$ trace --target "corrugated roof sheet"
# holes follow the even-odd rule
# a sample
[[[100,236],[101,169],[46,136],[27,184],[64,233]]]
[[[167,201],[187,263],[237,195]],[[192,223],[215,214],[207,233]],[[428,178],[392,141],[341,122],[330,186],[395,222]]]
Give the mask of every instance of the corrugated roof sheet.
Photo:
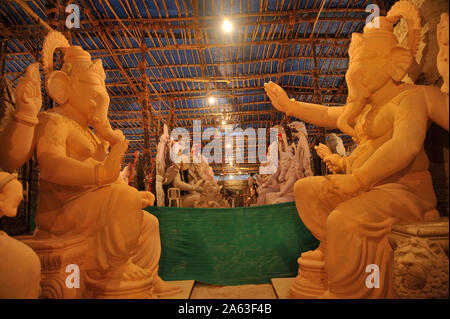
[[[191,127],[194,119],[201,120],[203,126],[217,126],[223,116],[231,123],[242,128],[270,127],[283,121],[283,115],[273,108],[263,89],[264,82],[273,81],[284,87],[290,96],[300,101],[313,102],[315,69],[311,39],[314,39],[318,65],[316,71],[320,87],[321,103],[331,106],[343,105],[347,93],[344,75],[348,64],[347,52],[351,32],[361,32],[368,14],[364,9],[372,1],[358,0],[289,0],[118,0],[104,1],[84,0],[72,1],[81,8],[81,28],[67,29],[64,25],[66,15],[65,6],[54,1],[33,0],[24,2],[42,19],[71,37],[72,44],[81,46],[90,52],[93,58],[101,58],[107,75],[106,85],[111,98],[110,117],[114,127],[122,129],[127,137],[131,141],[126,160],[132,160],[134,152],[144,148],[144,130],[142,126],[142,104],[138,95],[146,89],[153,120],[150,130],[150,146],[154,152],[156,148],[156,138],[162,129],[162,122],[168,122],[172,112],[175,127]],[[0,6],[0,37],[6,41],[5,76],[14,83],[24,69],[38,57],[45,32],[15,1],[1,1]],[[233,23],[233,30],[227,35],[220,27],[225,16]],[[319,128],[307,124],[311,144]],[[55,8],[60,18],[48,19],[49,9]],[[214,106],[208,103],[208,96],[217,97]],[[344,135],[344,142],[349,143],[350,139]],[[318,18],[318,13],[323,4],[323,9]],[[145,66],[144,72],[139,68]]]

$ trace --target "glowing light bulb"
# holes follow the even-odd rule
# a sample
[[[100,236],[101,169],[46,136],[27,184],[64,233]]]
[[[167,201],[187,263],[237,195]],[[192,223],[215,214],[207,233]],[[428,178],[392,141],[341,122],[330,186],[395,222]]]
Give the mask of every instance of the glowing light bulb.
[[[222,23],[222,28],[224,31],[228,33],[231,32],[233,26],[232,26],[231,22],[227,19],[225,17],[223,24]]]
[[[209,100],[209,104],[213,104],[217,101],[216,100],[215,98],[211,96],[210,98],[209,96],[208,102]]]

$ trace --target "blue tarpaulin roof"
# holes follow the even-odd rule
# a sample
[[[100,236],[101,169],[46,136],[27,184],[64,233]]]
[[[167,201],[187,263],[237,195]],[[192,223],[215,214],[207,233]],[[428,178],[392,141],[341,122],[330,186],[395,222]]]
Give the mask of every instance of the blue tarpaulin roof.
[[[348,65],[347,51],[352,32],[362,32],[367,15],[366,8],[373,1],[355,0],[128,0],[95,1],[91,0],[73,0],[80,10],[80,27],[68,29],[65,23],[68,14],[62,1],[24,1],[38,17],[70,38],[72,44],[81,46],[95,58],[101,59],[106,71],[106,85],[111,98],[109,115],[113,126],[122,130],[130,141],[127,160],[131,160],[135,151],[144,149],[141,92],[148,92],[148,104],[153,120],[149,129],[150,147],[154,151],[163,123],[190,129],[194,120],[202,120],[202,127],[219,126],[223,119],[235,126],[244,129],[249,128],[270,127],[283,121],[284,115],[273,108],[263,89],[264,82],[273,81],[282,86],[292,98],[301,101],[313,102],[314,92],[318,95],[322,104],[332,107],[344,104],[346,97],[345,71]],[[14,83],[28,65],[39,59],[42,42],[47,31],[21,6],[13,1],[1,1],[0,6],[0,38],[4,39],[5,62],[4,71],[5,77]],[[318,128],[307,123],[310,141],[313,145]],[[226,33],[221,29],[225,17],[233,24],[232,32]],[[314,90],[314,80],[319,82],[320,90]],[[209,103],[209,96],[215,96],[214,104]],[[344,135],[344,142],[350,143],[350,139]]]

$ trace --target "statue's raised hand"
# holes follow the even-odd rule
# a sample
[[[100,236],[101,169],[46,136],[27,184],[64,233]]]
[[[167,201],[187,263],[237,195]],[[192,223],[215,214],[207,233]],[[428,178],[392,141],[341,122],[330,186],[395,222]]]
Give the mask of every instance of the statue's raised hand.
[[[40,110],[42,105],[41,84],[39,69],[39,63],[33,63],[27,67],[25,76],[20,79],[16,88],[15,93],[16,109],[16,113],[32,117],[36,117]]]
[[[111,183],[117,180],[120,174],[121,168],[121,163],[128,147],[128,140],[122,140],[124,141],[118,142],[111,147],[111,151],[106,159],[103,164],[101,163],[96,166],[96,172],[95,176],[97,185],[103,185]]]
[[[153,193],[146,191],[140,191],[141,197],[142,198],[141,203],[141,207],[144,208],[148,206],[153,206],[155,200],[155,196]]]
[[[200,186],[205,182],[203,181],[205,180],[201,179],[197,181],[194,186],[195,191],[199,192],[203,192],[203,188]]]
[[[326,157],[332,154],[332,153],[326,144],[319,143],[319,145],[314,147],[318,155],[322,160]]]
[[[285,113],[290,114],[291,110],[291,102],[292,102],[289,98],[286,92],[278,85],[271,81],[268,83],[264,83],[264,88],[273,105],[277,110]]]
[[[319,145],[314,147],[318,155],[326,164],[328,169],[333,173],[337,173],[345,171],[344,158],[337,154],[333,154],[327,146],[321,143],[319,143]]]
[[[336,154],[332,154],[327,156],[323,159],[326,164],[328,169],[333,173],[339,173],[345,171],[344,160],[340,155]]]

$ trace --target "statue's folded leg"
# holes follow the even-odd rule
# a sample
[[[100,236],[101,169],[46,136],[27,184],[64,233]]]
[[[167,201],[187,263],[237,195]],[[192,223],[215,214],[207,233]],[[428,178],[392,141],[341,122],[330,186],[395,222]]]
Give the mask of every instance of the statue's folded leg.
[[[385,184],[355,197],[342,203],[335,208],[328,217],[326,225],[327,237],[327,250],[325,262],[328,276],[328,293],[341,298],[393,298],[393,290],[391,278],[392,258],[392,249],[388,240],[392,224],[402,222],[410,222],[422,220],[425,212],[432,208],[434,202],[421,200],[418,196],[411,192],[410,188],[400,184]],[[379,286],[375,286],[377,278],[368,277],[379,271]],[[365,281],[369,279],[369,284]]]
[[[131,254],[132,261],[136,264],[142,268],[146,269],[150,269],[153,273],[158,274],[158,269],[159,261],[161,253],[161,248],[159,228],[159,223],[157,218],[153,215],[143,210],[143,220],[137,245]]]
[[[87,247],[83,264],[84,280],[86,286],[94,298],[147,298],[152,297],[151,287],[155,284],[152,271],[141,267],[132,261],[132,254],[139,242],[144,216],[141,208],[142,196],[136,189],[123,183],[115,183],[90,189],[66,201],[64,205],[57,209],[45,211],[41,210],[36,215],[36,222],[39,230],[46,232],[58,237],[67,238],[73,237],[84,238]]]
[[[138,242],[136,247],[131,254],[131,258],[134,263],[144,269],[150,270],[153,275],[153,292],[157,297],[161,297],[174,294],[180,292],[180,287],[165,283],[158,275],[160,255],[161,255],[161,245],[158,219],[153,215],[143,210],[143,220]]]
[[[195,207],[195,202],[199,201],[201,198],[200,193],[196,192],[190,192],[192,193],[182,196],[181,200],[182,204],[182,207],[188,207],[192,208]]]
[[[433,194],[425,190],[431,187],[431,182],[420,185],[421,192],[405,185],[394,183],[385,184],[351,198],[339,197],[327,191],[327,177],[315,176],[301,179],[296,183],[294,188],[297,208],[301,219],[306,226],[321,243],[316,251],[302,254],[302,258],[306,257],[312,259],[325,258],[325,262],[328,281],[328,291],[323,295],[327,297],[352,298],[365,298],[392,297],[392,289],[390,281],[392,258],[392,251],[388,241],[392,223],[421,221],[425,213],[434,208],[435,202],[433,196],[424,195],[422,199],[416,194]],[[379,270],[379,278],[380,288],[367,288],[366,279],[373,270],[366,271],[368,265],[376,265]]]
[[[332,210],[346,199],[328,192],[327,187],[328,179],[324,176],[312,176],[299,179],[294,185],[294,191],[296,207],[301,220],[311,232],[320,242],[320,246],[316,251],[304,253],[302,256],[314,259],[323,259],[326,251],[327,234],[326,225],[327,219]]]
[[[93,247],[92,254],[89,254],[91,264],[87,263],[97,270],[110,272],[128,262],[131,256],[130,252],[136,247],[143,221],[143,215],[141,209],[141,196],[138,191],[134,188],[124,184],[113,184],[105,188],[110,192],[104,195],[104,199],[98,196],[97,200],[103,202],[105,212],[102,217],[100,227],[97,231],[90,236],[90,242]],[[93,193],[101,194],[100,190]]]
[[[119,272],[128,271],[123,267],[130,264],[130,252],[137,246],[144,215],[141,210],[141,195],[136,189],[125,184],[119,183],[105,186],[89,191],[69,201],[59,209],[45,212],[39,210],[36,216],[36,222],[39,230],[47,232],[57,236],[72,237],[85,237],[88,248],[85,257],[85,268],[93,278],[102,278],[118,271],[117,276],[121,276]],[[138,266],[133,267],[138,270]]]

